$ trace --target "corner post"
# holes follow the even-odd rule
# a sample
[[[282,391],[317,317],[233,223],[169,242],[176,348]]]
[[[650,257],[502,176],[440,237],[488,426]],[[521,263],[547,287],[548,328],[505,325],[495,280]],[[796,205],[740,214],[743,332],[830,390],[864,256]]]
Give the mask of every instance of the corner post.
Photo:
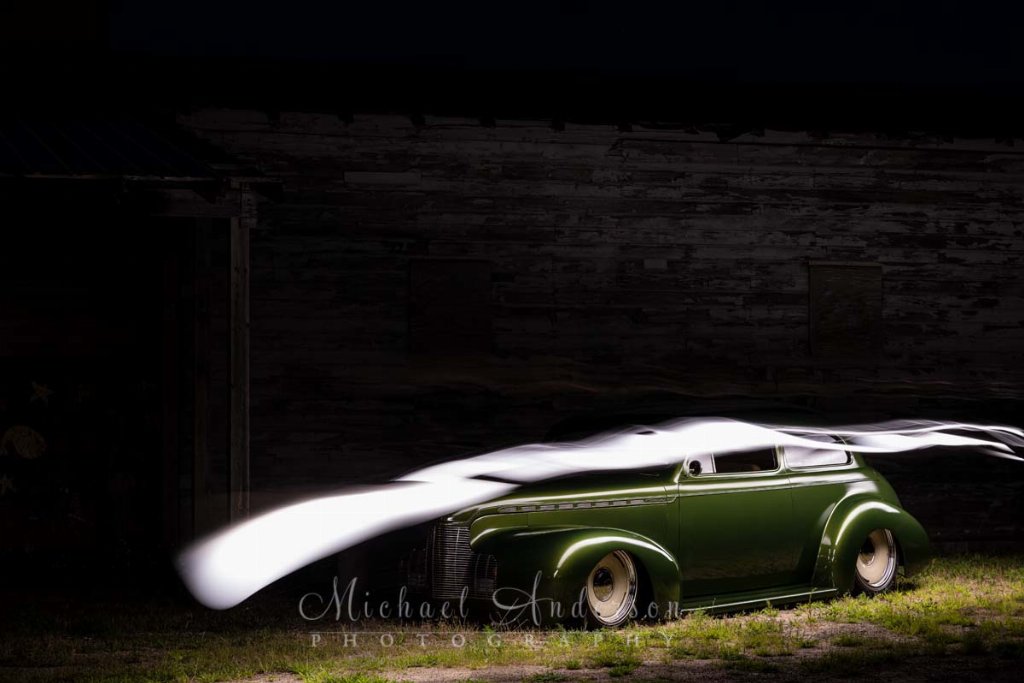
[[[232,181],[232,187],[237,193],[240,214],[230,220],[230,296],[229,365],[230,369],[229,394],[229,517],[232,521],[245,518],[249,514],[250,498],[250,336],[250,231],[257,223],[257,209],[254,195],[247,183]]]

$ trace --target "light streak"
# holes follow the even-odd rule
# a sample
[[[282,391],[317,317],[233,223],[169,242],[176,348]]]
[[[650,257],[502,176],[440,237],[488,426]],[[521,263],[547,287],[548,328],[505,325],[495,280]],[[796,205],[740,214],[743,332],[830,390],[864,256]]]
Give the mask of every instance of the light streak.
[[[386,532],[423,522],[502,496],[521,486],[553,477],[599,471],[669,467],[695,456],[782,446],[841,450],[873,454],[905,452],[938,446],[969,448],[1004,458],[1022,460],[1010,446],[1024,447],[1024,431],[1011,427],[950,422],[904,421],[845,427],[808,427],[756,424],[720,418],[685,419],[604,433],[574,442],[530,444],[430,466],[405,475],[386,485],[310,499],[273,510],[228,528],[183,550],[176,564],[187,586],[200,602],[217,610],[232,607],[276,580],[304,566]],[[820,441],[822,435],[839,436],[843,442]]]
[[[178,558],[178,569],[188,588],[199,601],[209,607],[220,609],[232,607],[274,581],[304,566],[386,532],[438,517],[456,509],[495,498],[513,489],[514,485],[478,480],[464,480],[457,482],[397,482],[367,490],[317,498],[282,507],[229,528],[186,549]]]

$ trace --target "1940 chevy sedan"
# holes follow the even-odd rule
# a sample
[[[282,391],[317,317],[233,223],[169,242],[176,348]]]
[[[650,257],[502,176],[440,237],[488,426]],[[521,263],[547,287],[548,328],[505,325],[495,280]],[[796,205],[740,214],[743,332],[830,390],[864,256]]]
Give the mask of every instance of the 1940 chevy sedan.
[[[859,592],[874,594],[891,589],[901,568],[909,576],[928,559],[928,539],[921,525],[903,509],[892,487],[857,454],[842,450],[778,447],[772,449],[703,455],[660,469],[593,473],[534,484],[498,499],[459,511],[434,524],[427,543],[409,569],[408,580],[437,600],[458,600],[462,594],[506,605],[515,600],[499,599],[500,595],[531,596],[545,619],[581,617],[591,626],[612,627],[634,618],[670,617],[691,609],[742,609]]]

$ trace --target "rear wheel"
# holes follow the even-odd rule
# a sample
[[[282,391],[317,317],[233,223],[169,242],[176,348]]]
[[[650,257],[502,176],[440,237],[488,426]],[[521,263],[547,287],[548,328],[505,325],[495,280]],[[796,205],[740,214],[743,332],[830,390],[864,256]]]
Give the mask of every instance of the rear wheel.
[[[854,588],[856,592],[872,595],[888,591],[895,585],[898,565],[898,556],[896,543],[892,532],[887,529],[875,529],[869,533],[863,543],[856,559]]]
[[[608,554],[599,560],[588,575],[584,591],[587,611],[587,624],[597,627],[613,627],[621,625],[636,615],[636,605],[638,589],[638,575],[636,563],[626,551],[617,550]]]

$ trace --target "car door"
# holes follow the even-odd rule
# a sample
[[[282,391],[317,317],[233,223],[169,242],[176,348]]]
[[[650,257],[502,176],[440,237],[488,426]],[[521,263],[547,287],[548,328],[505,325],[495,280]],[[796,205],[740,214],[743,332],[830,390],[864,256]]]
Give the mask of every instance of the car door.
[[[803,582],[811,582],[822,540],[824,529],[831,512],[838,502],[864,485],[865,477],[850,453],[843,450],[788,447],[782,453],[792,487],[794,518],[794,529],[802,539],[802,554],[797,571]],[[837,442],[838,438],[825,435],[816,435],[807,438],[828,442]]]
[[[701,459],[700,466],[690,464],[683,468],[678,483],[679,529],[679,554],[683,579],[682,598],[743,592],[795,583],[795,574],[800,554],[800,539],[793,526],[793,507],[789,479],[781,470],[777,448],[719,454]]]

